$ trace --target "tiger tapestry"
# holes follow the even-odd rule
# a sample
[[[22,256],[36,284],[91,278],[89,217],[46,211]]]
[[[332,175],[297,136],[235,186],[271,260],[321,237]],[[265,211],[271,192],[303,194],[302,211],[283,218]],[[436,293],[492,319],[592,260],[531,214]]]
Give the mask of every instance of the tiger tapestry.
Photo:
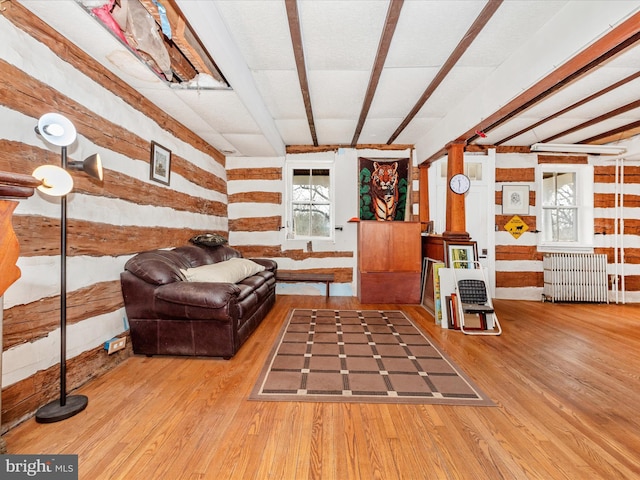
[[[395,159],[372,159],[359,157],[359,166],[360,220],[394,221],[404,221],[406,218],[409,187],[409,158]]]

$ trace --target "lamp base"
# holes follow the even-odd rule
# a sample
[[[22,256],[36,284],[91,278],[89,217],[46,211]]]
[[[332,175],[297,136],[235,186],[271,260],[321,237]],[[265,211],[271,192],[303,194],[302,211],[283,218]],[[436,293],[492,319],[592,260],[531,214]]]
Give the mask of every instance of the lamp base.
[[[39,423],[52,423],[64,420],[73,416],[85,409],[88,403],[88,397],[81,395],[75,395],[71,396],[67,396],[64,407],[60,403],[60,399],[51,402],[40,408],[36,413],[36,421]]]

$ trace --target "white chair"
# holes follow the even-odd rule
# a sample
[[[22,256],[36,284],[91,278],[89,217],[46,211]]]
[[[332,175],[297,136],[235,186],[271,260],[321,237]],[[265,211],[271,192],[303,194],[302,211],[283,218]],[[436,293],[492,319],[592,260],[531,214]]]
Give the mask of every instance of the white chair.
[[[502,330],[493,306],[490,296],[487,292],[486,282],[482,265],[476,261],[473,269],[465,269],[453,268],[455,289],[457,300],[455,308],[457,309],[458,323],[462,332],[468,335],[500,335]],[[481,324],[481,329],[475,329],[465,328],[465,314],[478,314]],[[454,264],[458,262],[468,263],[468,261],[453,261]]]

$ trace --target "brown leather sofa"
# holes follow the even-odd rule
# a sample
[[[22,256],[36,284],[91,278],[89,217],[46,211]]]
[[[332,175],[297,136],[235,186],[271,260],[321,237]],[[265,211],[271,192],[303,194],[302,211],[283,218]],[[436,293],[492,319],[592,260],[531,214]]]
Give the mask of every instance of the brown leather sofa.
[[[257,263],[264,266],[264,270],[234,283],[220,283],[187,281],[184,270],[242,257],[239,251],[225,245],[211,247],[190,244],[169,250],[156,250],[138,253],[125,264],[125,271],[121,273],[121,283],[134,353],[150,356],[158,354],[169,355],[212,356],[228,359],[232,357],[266,316],[275,302],[277,263],[269,259],[251,259]]]

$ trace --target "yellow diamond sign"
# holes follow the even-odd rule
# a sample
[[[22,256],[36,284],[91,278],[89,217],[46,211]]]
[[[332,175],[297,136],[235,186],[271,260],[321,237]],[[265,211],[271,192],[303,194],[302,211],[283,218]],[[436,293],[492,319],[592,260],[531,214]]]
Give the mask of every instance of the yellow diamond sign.
[[[504,228],[517,240],[523,233],[529,229],[527,225],[519,216],[515,215],[505,224]]]

